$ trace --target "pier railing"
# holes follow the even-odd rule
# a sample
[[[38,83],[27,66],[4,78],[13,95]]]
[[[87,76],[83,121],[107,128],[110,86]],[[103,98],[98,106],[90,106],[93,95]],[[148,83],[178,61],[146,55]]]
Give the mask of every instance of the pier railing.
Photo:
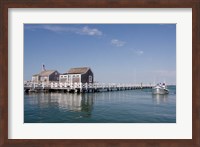
[[[107,83],[62,83],[56,82],[46,83],[42,83],[26,82],[24,85],[24,90],[64,90],[71,91],[69,90],[82,91],[91,91],[89,90],[95,91],[108,90],[106,91],[119,90],[127,90],[136,89],[147,88],[151,88],[153,87],[149,84],[125,84]]]

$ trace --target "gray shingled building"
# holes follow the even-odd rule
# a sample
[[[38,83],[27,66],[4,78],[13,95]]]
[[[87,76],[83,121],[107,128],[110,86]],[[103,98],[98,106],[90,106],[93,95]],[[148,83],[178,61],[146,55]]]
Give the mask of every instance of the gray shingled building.
[[[92,70],[88,67],[80,67],[76,68],[71,68],[67,73],[63,74],[60,75],[59,80],[60,83],[93,83],[94,79],[94,76]]]
[[[58,82],[59,80],[59,75],[60,75],[58,71],[54,70],[45,70],[43,71],[38,74],[33,75],[32,78],[32,82],[36,83],[40,83],[44,82],[42,83]]]

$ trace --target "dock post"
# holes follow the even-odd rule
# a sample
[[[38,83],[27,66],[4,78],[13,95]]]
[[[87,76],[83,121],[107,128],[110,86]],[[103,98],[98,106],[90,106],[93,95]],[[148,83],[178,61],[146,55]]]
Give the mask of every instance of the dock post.
[[[88,91],[88,84],[86,82],[85,85],[86,91]]]
[[[82,83],[80,83],[80,93],[82,93]]]
[[[35,81],[33,86],[34,86],[33,88],[35,89],[35,88]]]
[[[44,82],[42,82],[42,86],[44,90]]]

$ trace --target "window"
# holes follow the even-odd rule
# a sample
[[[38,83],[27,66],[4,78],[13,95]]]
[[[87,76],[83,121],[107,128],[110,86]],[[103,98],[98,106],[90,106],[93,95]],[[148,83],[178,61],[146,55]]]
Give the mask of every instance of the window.
[[[39,80],[43,81],[47,81],[48,78],[46,77],[41,77],[41,79]]]
[[[89,82],[92,82],[92,76],[90,74],[89,78]]]

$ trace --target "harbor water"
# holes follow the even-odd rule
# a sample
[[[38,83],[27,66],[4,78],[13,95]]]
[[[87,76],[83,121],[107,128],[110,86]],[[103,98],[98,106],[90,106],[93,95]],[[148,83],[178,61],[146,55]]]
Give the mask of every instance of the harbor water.
[[[24,123],[176,123],[176,86],[168,86],[169,94],[165,95],[153,95],[151,89],[139,89],[135,90],[115,91],[106,92],[88,93],[79,93],[81,94],[73,93],[32,93],[24,94]]]

